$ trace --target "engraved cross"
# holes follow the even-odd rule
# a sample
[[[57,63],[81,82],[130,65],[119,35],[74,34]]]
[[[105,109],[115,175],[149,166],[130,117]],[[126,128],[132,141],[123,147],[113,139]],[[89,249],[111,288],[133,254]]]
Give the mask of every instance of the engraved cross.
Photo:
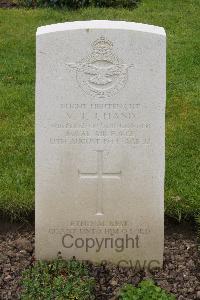
[[[103,166],[103,154],[104,150],[96,150],[97,154],[97,171],[92,173],[90,172],[86,173],[83,173],[78,170],[79,178],[82,179],[97,179],[97,196],[96,211],[96,215],[103,215],[103,179],[115,179],[120,180],[122,171],[116,172],[107,173],[103,171],[104,167]]]

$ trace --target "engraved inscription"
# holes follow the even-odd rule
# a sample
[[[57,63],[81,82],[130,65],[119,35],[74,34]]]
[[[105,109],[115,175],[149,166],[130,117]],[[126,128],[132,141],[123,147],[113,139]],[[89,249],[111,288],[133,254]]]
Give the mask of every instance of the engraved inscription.
[[[117,172],[107,173],[103,171],[103,150],[96,150],[97,154],[97,172],[93,173],[89,172],[80,172],[80,170],[78,170],[78,172],[80,179],[97,179],[97,198],[96,215],[103,215],[103,179],[115,179],[119,180],[121,177],[121,171]]]
[[[142,116],[144,107],[138,103],[123,103],[118,104],[114,103],[108,103],[62,103],[58,105],[61,110],[62,120],[56,120],[50,124],[51,127],[56,129],[54,135],[50,137],[50,144],[63,144],[78,145],[83,144],[110,145],[115,144],[141,146],[147,146],[151,144],[150,131],[153,125],[148,118]]]
[[[94,97],[103,98],[110,97],[118,93],[120,89],[124,87],[128,79],[128,68],[134,66],[125,64],[112,52],[113,43],[105,38],[106,37],[102,36],[95,41],[92,45],[93,50],[87,57],[76,63],[69,63],[65,64],[71,69],[75,69],[77,82],[84,92]]]

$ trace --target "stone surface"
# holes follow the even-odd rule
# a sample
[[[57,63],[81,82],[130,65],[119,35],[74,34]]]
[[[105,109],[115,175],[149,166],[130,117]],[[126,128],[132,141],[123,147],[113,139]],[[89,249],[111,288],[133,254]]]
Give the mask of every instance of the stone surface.
[[[85,259],[97,262],[104,260],[113,262],[121,266],[146,267],[161,266],[163,258],[164,204],[164,185],[165,97],[165,33],[163,28],[133,23],[105,21],[86,21],[51,25],[38,28],[37,35],[36,109],[36,257],[40,259],[53,259],[60,252],[63,257],[68,259],[74,256],[78,259]]]

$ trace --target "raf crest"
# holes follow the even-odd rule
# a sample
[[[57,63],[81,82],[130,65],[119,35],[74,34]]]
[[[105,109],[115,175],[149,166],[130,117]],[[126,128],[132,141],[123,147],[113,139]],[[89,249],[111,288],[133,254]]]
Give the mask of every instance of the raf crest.
[[[76,75],[77,81],[81,89],[92,96],[102,98],[110,97],[118,93],[120,89],[124,87],[127,81],[128,77],[128,68],[133,66],[125,65],[113,52],[113,43],[102,36],[98,39],[93,42],[92,45],[93,50],[87,57],[76,63],[68,63],[67,66],[76,71]]]

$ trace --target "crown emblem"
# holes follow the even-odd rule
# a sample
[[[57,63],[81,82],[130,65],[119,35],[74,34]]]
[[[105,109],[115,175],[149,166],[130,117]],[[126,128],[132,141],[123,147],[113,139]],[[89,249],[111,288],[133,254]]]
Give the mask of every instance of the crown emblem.
[[[110,41],[104,38],[106,37],[102,36],[100,38],[95,41],[92,45],[92,46],[94,50],[95,51],[100,52],[104,52],[111,51],[113,47],[113,43]]]

